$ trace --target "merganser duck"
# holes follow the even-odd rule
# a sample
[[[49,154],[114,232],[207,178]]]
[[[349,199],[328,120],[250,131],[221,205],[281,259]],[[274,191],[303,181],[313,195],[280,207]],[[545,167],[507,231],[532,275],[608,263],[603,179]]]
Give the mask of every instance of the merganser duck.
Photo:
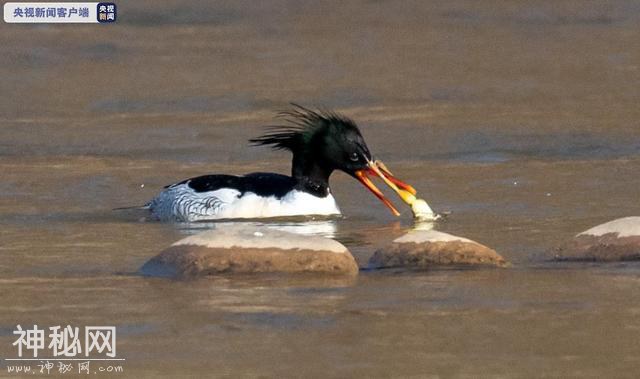
[[[415,189],[395,178],[381,162],[374,160],[355,122],[346,117],[327,111],[312,110],[293,103],[293,109],[278,114],[278,118],[285,120],[285,125],[267,127],[269,131],[260,137],[248,140],[254,146],[266,145],[278,150],[287,150],[293,154],[291,176],[274,173],[253,173],[242,176],[226,175],[208,175],[190,178],[168,186],[145,206],[156,219],[188,222],[205,220],[273,217],[307,215],[339,215],[340,210],[329,188],[329,178],[334,170],[340,170],[357,179],[372,192],[397,216],[399,212],[369,179],[367,174],[372,174],[381,178],[404,199],[408,196],[415,195]]]

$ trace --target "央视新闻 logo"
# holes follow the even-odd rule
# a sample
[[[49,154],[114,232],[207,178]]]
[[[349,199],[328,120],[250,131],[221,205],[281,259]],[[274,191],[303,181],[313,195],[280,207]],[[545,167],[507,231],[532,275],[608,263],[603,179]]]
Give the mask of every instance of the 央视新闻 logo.
[[[106,3],[102,2],[97,4],[97,19],[99,23],[111,23],[116,21],[117,17],[117,8],[115,3]]]

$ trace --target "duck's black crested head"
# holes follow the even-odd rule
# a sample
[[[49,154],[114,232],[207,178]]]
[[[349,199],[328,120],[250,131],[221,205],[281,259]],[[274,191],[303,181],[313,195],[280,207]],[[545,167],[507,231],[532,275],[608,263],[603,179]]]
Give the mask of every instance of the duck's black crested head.
[[[296,104],[292,104],[292,109],[278,113],[278,117],[286,121],[285,125],[268,126],[269,132],[260,137],[249,140],[254,145],[270,145],[275,149],[290,150],[294,155],[294,177],[296,173],[296,166],[308,166],[313,163],[329,171],[336,169],[344,171],[352,175],[357,170],[364,168],[372,158],[371,154],[355,122],[346,117],[330,111],[312,110]]]
[[[328,181],[331,174],[335,169],[343,171],[357,179],[387,206],[395,216],[400,214],[393,205],[371,181],[367,175],[378,176],[397,193],[406,202],[415,201],[416,190],[393,176],[382,162],[374,160],[356,124],[348,118],[329,111],[313,110],[292,103],[292,109],[279,113],[279,117],[285,120],[285,125],[269,126],[269,132],[262,136],[249,141],[254,145],[269,145],[276,149],[290,150],[293,154],[292,176],[295,181],[295,188],[320,197],[325,197],[330,193]]]

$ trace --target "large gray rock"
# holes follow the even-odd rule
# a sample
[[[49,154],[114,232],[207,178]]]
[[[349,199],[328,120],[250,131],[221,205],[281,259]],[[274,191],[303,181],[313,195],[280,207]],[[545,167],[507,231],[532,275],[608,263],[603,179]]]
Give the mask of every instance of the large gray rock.
[[[230,273],[313,273],[355,275],[358,271],[357,263],[347,248],[335,240],[314,236],[307,236],[266,228],[244,227],[226,227],[197,234],[178,241],[143,265],[140,271],[144,275],[186,278],[200,276]]]
[[[423,269],[441,266],[484,266],[505,267],[507,263],[502,256],[493,250],[472,240],[433,230],[411,231],[403,236],[394,240],[390,245],[376,251],[369,261],[368,268],[391,268],[395,267]]]
[[[599,225],[577,235],[571,240],[553,251],[555,260],[562,261],[623,261],[640,260],[640,217],[628,217],[618,219]]]

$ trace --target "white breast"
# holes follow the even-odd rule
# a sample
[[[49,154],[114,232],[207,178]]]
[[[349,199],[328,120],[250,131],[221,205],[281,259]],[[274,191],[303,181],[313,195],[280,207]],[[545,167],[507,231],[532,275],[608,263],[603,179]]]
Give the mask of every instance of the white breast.
[[[279,199],[274,196],[270,197],[263,197],[251,192],[241,193],[235,189],[227,188],[206,192],[196,192],[185,184],[167,188],[148,204],[153,216],[161,220],[194,221],[233,218],[259,218],[304,215],[329,215],[340,214],[340,210],[331,194],[323,198],[314,196],[305,192],[294,190]]]

